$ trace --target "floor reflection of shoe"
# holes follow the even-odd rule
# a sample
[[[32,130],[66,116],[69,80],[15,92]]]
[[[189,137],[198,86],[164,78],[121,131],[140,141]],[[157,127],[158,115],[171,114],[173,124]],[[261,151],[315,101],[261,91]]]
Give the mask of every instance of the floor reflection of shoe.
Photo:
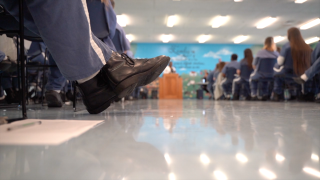
[[[130,95],[133,90],[137,87],[147,85],[153,81],[161,74],[168,64],[170,60],[170,57],[164,56],[159,56],[154,58],[148,59],[133,59],[129,57],[125,54],[119,54],[113,51],[111,58],[107,61],[106,65],[102,68],[100,72],[104,78],[106,82],[108,82],[111,86],[119,98],[125,97],[126,95]]]
[[[108,108],[113,101],[116,100],[116,95],[110,86],[103,78],[100,73],[93,78],[83,83],[77,85],[82,95],[83,102],[86,107],[86,108],[90,114],[97,114],[103,111]]]
[[[60,93],[57,92],[53,90],[48,90],[47,92],[46,90],[45,97],[49,108],[50,107],[62,107],[63,103],[63,101],[62,101]]]
[[[306,82],[304,80],[299,77],[293,77],[293,79],[296,83],[300,84],[304,84]]]

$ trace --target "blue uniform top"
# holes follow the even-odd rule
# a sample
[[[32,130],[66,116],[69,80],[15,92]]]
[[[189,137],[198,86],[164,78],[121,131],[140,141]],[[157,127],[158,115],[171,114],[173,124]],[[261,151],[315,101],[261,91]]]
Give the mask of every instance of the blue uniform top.
[[[230,68],[240,69],[240,63],[236,61],[232,61],[228,63],[227,63],[222,70],[222,73],[226,74],[226,69],[232,67]]]
[[[320,41],[319,41],[314,50],[312,54],[312,65],[320,56]]]
[[[130,50],[131,46],[130,48],[130,43],[126,37],[126,35],[122,27],[118,24],[116,26],[116,31],[115,35],[112,39],[112,41],[117,51],[117,52],[122,53],[125,51],[126,51]]]
[[[242,78],[246,80],[249,80],[250,76],[250,75],[253,71],[252,67],[251,70],[248,65],[248,60],[245,58],[240,61],[240,65],[238,69],[239,70],[241,71],[240,76]]]
[[[269,51],[265,49],[263,49],[259,51],[258,52],[255,58],[252,63],[252,65],[257,66],[259,61],[259,58],[276,58],[274,59],[278,58],[279,54],[277,51]]]
[[[5,53],[0,50],[0,62],[5,59],[6,56]]]

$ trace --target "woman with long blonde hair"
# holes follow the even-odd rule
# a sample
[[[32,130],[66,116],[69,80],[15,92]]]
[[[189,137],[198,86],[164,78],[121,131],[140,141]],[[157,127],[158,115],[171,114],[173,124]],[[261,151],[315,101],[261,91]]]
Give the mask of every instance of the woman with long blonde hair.
[[[275,50],[277,50],[273,37],[267,37],[265,40],[264,46],[262,50],[258,51],[258,52],[252,64],[253,69],[255,69],[255,70],[250,76],[251,100],[258,100],[257,92],[258,90],[258,83],[259,79],[266,78],[272,78],[273,74],[273,67],[276,62],[277,57],[278,59],[279,53]],[[261,81],[261,90],[262,100],[268,100],[271,94],[272,93],[267,90],[269,90],[267,81]],[[260,65],[262,61],[268,61],[267,63],[272,65],[271,68]]]

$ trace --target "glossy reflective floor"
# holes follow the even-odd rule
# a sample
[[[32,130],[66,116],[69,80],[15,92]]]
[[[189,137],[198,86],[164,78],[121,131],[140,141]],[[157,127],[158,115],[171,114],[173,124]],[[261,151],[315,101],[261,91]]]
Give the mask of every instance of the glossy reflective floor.
[[[297,103],[245,102],[181,100],[143,100],[115,104],[106,111],[98,115],[90,115],[84,110],[74,113],[69,105],[59,109],[50,109],[33,106],[29,107],[28,114],[29,118],[53,119],[106,120],[103,124],[69,141],[57,146],[0,146],[0,180],[8,180],[30,179],[35,180],[51,179],[86,180],[209,180],[213,179],[222,180],[231,179],[237,180],[280,179],[287,180],[320,179],[320,165],[319,161],[320,147],[320,105],[313,103]],[[1,110],[1,115],[16,116],[19,112],[13,109],[5,111]]]

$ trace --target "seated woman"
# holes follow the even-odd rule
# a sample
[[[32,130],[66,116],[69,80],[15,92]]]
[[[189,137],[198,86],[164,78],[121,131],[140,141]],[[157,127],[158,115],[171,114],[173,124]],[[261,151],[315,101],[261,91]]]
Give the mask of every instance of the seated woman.
[[[291,85],[289,86],[294,85],[297,89],[301,86],[293,82],[292,78],[295,77],[300,76],[310,67],[311,63],[311,58],[312,50],[310,46],[306,44],[304,40],[301,35],[300,30],[294,27],[288,30],[288,37],[289,43],[285,44],[282,49],[280,55],[277,60],[277,62],[280,67],[275,69],[274,84],[273,93],[274,91],[274,100],[277,101],[283,99],[283,86],[286,79]],[[305,83],[304,94],[313,98],[313,95],[311,91],[312,82],[310,81]],[[292,90],[291,94],[294,92]],[[300,92],[299,90],[295,92]],[[297,95],[296,93],[292,95]]]
[[[262,100],[266,100],[269,98],[268,87],[268,83],[267,79],[272,78],[273,76],[273,67],[276,62],[277,57],[278,58],[279,54],[276,50],[276,47],[274,42],[273,37],[267,37],[264,44],[264,48],[258,52],[252,64],[254,71],[250,76],[251,100],[258,100],[257,93],[259,80],[262,79],[261,83],[262,99]]]
[[[215,79],[214,90],[214,96],[215,100],[218,100],[223,97],[224,93],[223,89],[221,84],[224,79],[223,75],[222,70],[226,64],[225,62],[220,62],[218,66],[218,73],[219,71],[217,78]]]
[[[233,100],[239,100],[240,94],[247,100],[251,99],[250,96],[250,88],[249,81],[250,75],[253,71],[252,63],[253,61],[253,55],[251,49],[245,49],[244,54],[244,59],[241,60],[239,68],[237,70],[237,74],[240,76],[233,80]],[[241,92],[240,92],[242,84],[245,87],[241,94]]]

